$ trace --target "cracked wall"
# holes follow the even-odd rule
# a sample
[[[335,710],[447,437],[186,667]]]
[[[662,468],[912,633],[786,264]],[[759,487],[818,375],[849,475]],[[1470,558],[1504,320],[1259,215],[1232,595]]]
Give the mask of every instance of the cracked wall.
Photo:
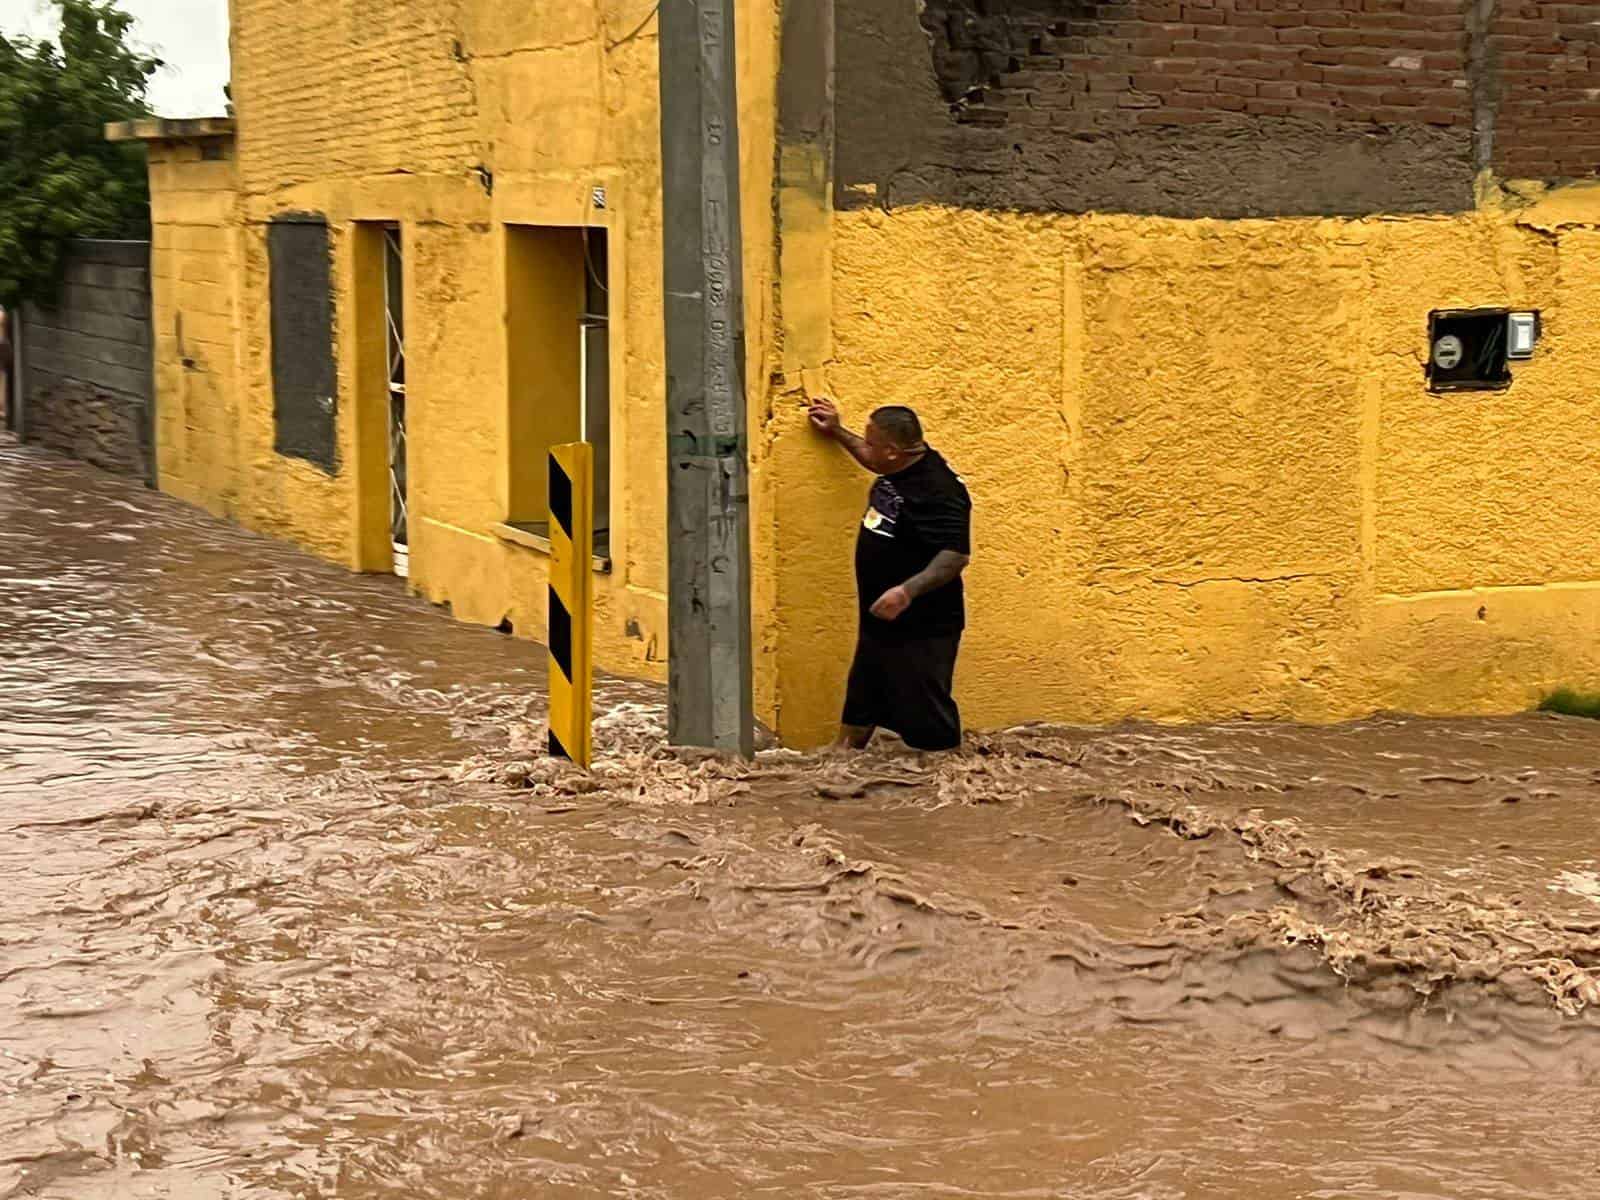
[[[876,404],[909,403],[974,493],[976,548],[958,694],[970,723],[989,728],[1026,720],[1197,720],[1241,715],[1327,721],[1389,708],[1425,712],[1484,712],[1523,709],[1559,682],[1600,682],[1600,493],[1586,483],[1600,470],[1589,365],[1600,323],[1600,191],[1554,192],[1536,205],[1452,217],[1211,221],[986,213],[935,207],[833,214],[831,359],[811,368],[857,427]],[[807,431],[797,404],[778,421],[780,609],[785,625],[780,704],[786,737],[820,741],[836,721],[852,632],[837,617],[853,593],[849,554],[868,481]],[[1429,309],[1483,304],[1542,308],[1547,334],[1508,392],[1430,395],[1423,379]]]
[[[778,704],[786,737],[818,742],[835,722],[850,647],[836,614],[853,592],[849,551],[865,482],[804,430],[800,400],[833,390],[857,425],[878,403],[910,403],[973,488],[977,507],[972,612],[958,688],[972,723],[1268,716],[1322,721],[1388,708],[1479,713],[1527,707],[1545,686],[1600,679],[1600,557],[1589,535],[1600,506],[1584,482],[1600,464],[1585,430],[1595,414],[1586,387],[1600,280],[1590,257],[1600,205],[1593,190],[1550,184],[1600,170],[1597,35],[1584,6],[1530,0],[822,0],[784,43],[781,173],[783,375],[774,425],[783,635]],[[1480,305],[1541,308],[1548,334],[1509,392],[1432,396],[1422,377],[1429,310]]]

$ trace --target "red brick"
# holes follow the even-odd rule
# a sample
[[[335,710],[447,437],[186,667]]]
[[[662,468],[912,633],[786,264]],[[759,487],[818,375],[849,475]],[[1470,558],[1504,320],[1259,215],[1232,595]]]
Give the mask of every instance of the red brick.
[[[1345,126],[1373,122],[1457,130],[1465,153],[1473,117],[1474,89],[1468,86],[1468,10],[1479,0],[1122,0],[1069,7],[1077,17],[1034,17],[1044,4],[1006,5],[1011,23],[1033,29],[1021,67],[987,92],[985,107],[1021,124],[1058,120],[1075,132],[1228,121],[1247,126],[1253,119],[1286,117]],[[1596,173],[1600,159],[1600,0],[1498,0],[1488,33],[1498,102],[1496,165],[1523,175]]]

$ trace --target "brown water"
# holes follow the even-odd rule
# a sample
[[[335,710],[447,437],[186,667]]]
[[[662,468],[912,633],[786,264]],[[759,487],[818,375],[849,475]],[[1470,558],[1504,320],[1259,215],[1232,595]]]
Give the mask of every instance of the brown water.
[[[1278,727],[1010,731],[937,763],[886,753],[843,764],[772,752],[750,769],[663,752],[655,693],[634,684],[601,689],[603,760],[591,779],[537,761],[542,657],[531,644],[456,624],[386,580],[357,578],[86,468],[0,443],[0,1197],[475,1197],[1591,1197],[1600,1163],[1600,726],[1555,718],[1440,723],[1386,718],[1318,732]]]

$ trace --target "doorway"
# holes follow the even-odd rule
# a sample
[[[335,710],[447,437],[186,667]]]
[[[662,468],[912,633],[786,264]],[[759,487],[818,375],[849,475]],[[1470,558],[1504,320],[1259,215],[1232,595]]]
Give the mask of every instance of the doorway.
[[[399,224],[385,224],[384,229],[384,291],[388,376],[388,459],[390,531],[394,574],[402,578],[409,577],[409,551],[407,461],[406,366],[403,281],[405,265]]]
[[[610,556],[611,477],[609,248],[607,230],[586,228],[582,230],[585,254],[585,297],[580,322],[580,439],[593,445],[593,476],[594,552],[598,557]]]
[[[507,525],[541,537],[548,535],[547,463],[550,447],[581,440],[593,446],[594,552],[598,557],[610,557],[612,474],[610,256],[606,230],[597,227],[510,225],[506,226],[507,445]]]

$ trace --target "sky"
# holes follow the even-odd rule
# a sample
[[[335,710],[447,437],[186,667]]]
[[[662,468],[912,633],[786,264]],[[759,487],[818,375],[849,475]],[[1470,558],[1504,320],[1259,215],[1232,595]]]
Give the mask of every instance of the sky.
[[[150,81],[149,100],[159,115],[170,117],[225,115],[223,89],[228,79],[228,0],[118,0],[119,6],[135,17],[134,40],[168,64]],[[45,0],[0,0],[0,34],[53,35],[52,6]]]

